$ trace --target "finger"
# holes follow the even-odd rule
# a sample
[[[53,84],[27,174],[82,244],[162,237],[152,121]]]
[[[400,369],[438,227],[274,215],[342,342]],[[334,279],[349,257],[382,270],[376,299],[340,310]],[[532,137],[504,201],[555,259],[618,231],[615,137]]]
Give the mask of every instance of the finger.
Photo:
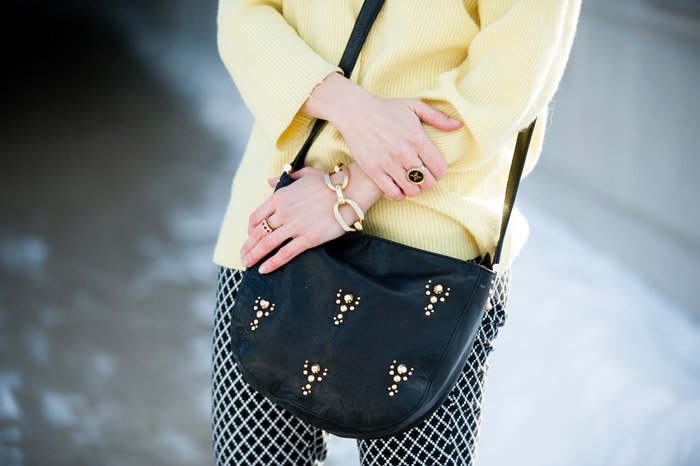
[[[373,177],[372,176],[372,181],[381,189],[388,198],[398,201],[402,200],[406,196],[400,188],[394,181],[392,177],[385,173],[380,173]]]
[[[283,243],[286,239],[291,237],[292,228],[288,225],[283,225],[272,232],[273,233],[266,234],[249,250],[242,260],[246,265],[246,267],[251,267],[277,247]]]
[[[278,250],[278,252],[264,262],[259,269],[260,273],[268,273],[273,271],[285,264],[302,252],[314,246],[307,240],[305,236],[298,236]]]
[[[244,243],[241,249],[240,255],[242,259],[262,238],[269,234],[262,228],[262,221],[250,231],[249,236]],[[279,213],[276,212],[269,216],[268,217],[268,223],[274,228],[273,233],[282,223]]]
[[[424,133],[418,146],[418,151],[420,158],[436,180],[439,180],[443,178],[447,171],[447,164],[443,156],[431,140]]]
[[[390,174],[394,181],[396,185],[400,188],[404,195],[409,196],[415,196],[420,192],[420,188],[416,185],[410,182],[407,177],[407,170],[401,165],[395,165],[390,168]]]
[[[274,178],[268,178],[268,184],[270,184],[270,186],[274,188],[277,184],[279,182],[279,178],[272,177]]]
[[[462,122],[452,118],[448,115],[418,99],[413,99],[413,110],[420,119],[422,121],[442,130],[450,131],[458,129],[462,126]]]
[[[283,188],[277,191],[255,210],[249,215],[248,231],[249,236],[253,229],[261,223],[266,218],[274,213],[279,202],[284,195],[282,192],[281,192]]]

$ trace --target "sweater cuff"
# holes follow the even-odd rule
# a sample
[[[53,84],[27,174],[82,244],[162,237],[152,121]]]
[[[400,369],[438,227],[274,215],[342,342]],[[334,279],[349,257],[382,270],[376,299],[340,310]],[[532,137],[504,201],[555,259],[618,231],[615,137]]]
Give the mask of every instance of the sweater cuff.
[[[283,151],[303,136],[315,118],[299,111],[315,87],[333,72],[338,72],[343,76],[343,70],[322,60],[312,63],[296,76],[294,80],[288,80],[277,84],[286,91],[288,97],[272,112],[268,121],[268,131],[278,150]]]

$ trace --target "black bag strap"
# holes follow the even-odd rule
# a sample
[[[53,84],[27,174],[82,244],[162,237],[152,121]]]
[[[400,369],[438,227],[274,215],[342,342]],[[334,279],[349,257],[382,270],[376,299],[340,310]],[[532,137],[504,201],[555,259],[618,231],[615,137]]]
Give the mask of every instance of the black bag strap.
[[[536,120],[526,128],[521,131],[518,136],[507,184],[501,223],[501,230],[493,260],[491,262],[488,253],[482,261],[484,265],[496,271],[499,262],[506,232],[516,195]],[[349,79],[362,47],[371,28],[385,0],[366,0],[359,13],[338,67],[343,70],[344,76]],[[317,118],[310,134],[291,164],[291,172],[303,168],[306,155],[311,145],[327,121]],[[282,186],[281,182],[278,187]]]
[[[520,131],[518,135],[507,183],[501,222],[501,229],[499,238],[494,256],[493,262],[489,263],[488,252],[484,262],[491,270],[497,271],[507,227],[514,204],[519,184],[524,167],[525,161],[536,122],[536,118],[528,127]]]

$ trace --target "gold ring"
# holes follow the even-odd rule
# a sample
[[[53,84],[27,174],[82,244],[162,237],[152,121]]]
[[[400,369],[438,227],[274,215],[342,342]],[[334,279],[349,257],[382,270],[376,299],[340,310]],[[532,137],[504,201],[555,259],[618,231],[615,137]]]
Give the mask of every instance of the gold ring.
[[[261,222],[261,225],[265,233],[268,234],[272,233],[275,229],[271,224],[269,220],[269,216]]]
[[[426,166],[422,165],[418,168],[412,168],[407,171],[406,176],[409,181],[414,184],[421,184],[425,179],[425,174]]]

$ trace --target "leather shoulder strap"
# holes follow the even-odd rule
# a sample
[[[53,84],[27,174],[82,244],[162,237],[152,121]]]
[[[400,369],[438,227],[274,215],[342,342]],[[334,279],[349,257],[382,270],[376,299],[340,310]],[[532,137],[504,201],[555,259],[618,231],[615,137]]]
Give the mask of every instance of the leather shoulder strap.
[[[507,228],[515,200],[530,143],[536,122],[536,118],[529,126],[519,132],[509,174],[507,185],[501,222],[501,228],[496,250],[494,256],[493,263],[485,264],[493,270],[498,270],[502,248]]]

